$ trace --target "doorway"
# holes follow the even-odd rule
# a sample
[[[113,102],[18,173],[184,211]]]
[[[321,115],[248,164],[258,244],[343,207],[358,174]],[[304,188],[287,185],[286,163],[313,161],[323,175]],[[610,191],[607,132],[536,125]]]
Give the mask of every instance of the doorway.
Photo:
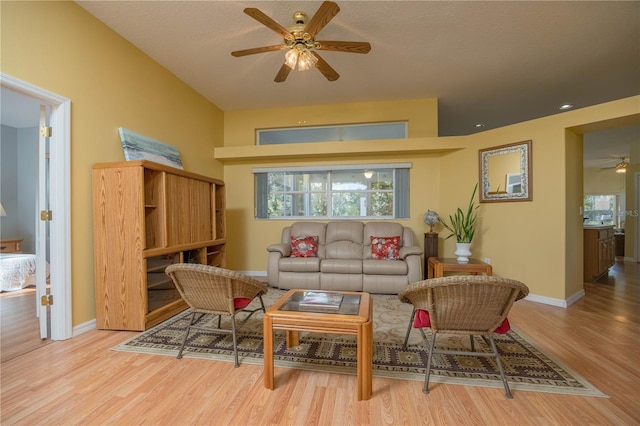
[[[49,170],[51,181],[49,188],[38,186],[36,191],[48,191],[51,195],[50,206],[46,209],[56,213],[48,224],[51,253],[49,258],[50,270],[50,288],[54,303],[49,306],[51,319],[50,327],[52,340],[63,340],[72,337],[71,294],[70,206],[70,100],[38,87],[5,74],[0,73],[0,86],[3,91],[8,90],[20,95],[21,99],[47,106],[50,110],[50,124],[52,128]],[[46,240],[47,235],[37,235],[41,232],[35,229],[34,242]],[[5,105],[5,97],[3,96],[2,105],[3,117],[6,110],[10,111],[9,105]],[[37,305],[34,299],[33,313],[35,314]],[[34,120],[39,121],[39,111]],[[37,256],[42,256],[34,248]],[[39,206],[35,211],[43,210]],[[32,195],[36,198],[37,192]]]

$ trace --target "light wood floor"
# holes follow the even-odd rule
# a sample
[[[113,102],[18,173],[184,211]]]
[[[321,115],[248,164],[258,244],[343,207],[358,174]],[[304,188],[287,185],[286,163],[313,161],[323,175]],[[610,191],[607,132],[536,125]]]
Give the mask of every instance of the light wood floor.
[[[39,323],[36,313],[36,291],[35,287],[28,287],[18,291],[0,293],[0,362],[4,362],[45,345],[52,341],[44,339],[40,339]]]
[[[611,398],[598,398],[516,391],[512,400],[505,399],[503,390],[433,383],[429,395],[421,394],[421,382],[373,378],[373,396],[369,401],[357,402],[355,376],[276,368],[276,389],[272,391],[263,388],[262,366],[243,364],[236,370],[231,363],[115,352],[108,349],[136,333],[93,330],[67,341],[53,343],[2,363],[1,424],[120,424],[124,425],[145,424],[179,425],[194,424],[281,424],[304,425],[430,424],[543,425],[631,425],[640,423],[639,309],[640,270],[637,264],[619,262],[602,282],[585,284],[586,297],[567,309],[558,308],[527,301],[516,302],[510,314],[511,323],[547,353],[568,365]]]

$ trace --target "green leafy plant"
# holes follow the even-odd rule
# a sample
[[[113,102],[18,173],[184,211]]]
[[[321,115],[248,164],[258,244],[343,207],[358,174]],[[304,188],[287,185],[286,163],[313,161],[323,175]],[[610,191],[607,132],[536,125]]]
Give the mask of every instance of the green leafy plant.
[[[455,236],[458,243],[471,243],[475,233],[476,211],[480,206],[475,206],[474,200],[478,186],[476,182],[467,210],[465,214],[459,207],[454,215],[449,215],[449,224],[440,218],[438,220],[451,234],[445,239]]]

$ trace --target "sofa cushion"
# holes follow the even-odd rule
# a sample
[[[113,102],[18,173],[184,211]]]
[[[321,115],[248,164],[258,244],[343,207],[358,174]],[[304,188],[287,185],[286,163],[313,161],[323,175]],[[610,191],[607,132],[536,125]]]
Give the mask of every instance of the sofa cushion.
[[[291,236],[291,257],[318,257],[318,236],[309,236],[297,237]]]
[[[364,223],[356,221],[334,221],[327,224],[325,254],[326,258],[343,259],[362,259],[363,235],[363,231]]]
[[[320,258],[316,257],[308,257],[310,258],[299,257],[295,258],[293,257],[279,259],[278,266],[281,272],[320,272]]]
[[[370,275],[406,275],[408,272],[408,267],[406,261],[383,261],[371,259],[367,259],[362,262],[363,264],[363,273]]]
[[[397,260],[399,257],[399,246],[400,236],[388,237],[370,236],[371,248],[371,255],[373,259],[382,260]]]
[[[324,273],[352,274],[362,274],[362,261],[358,259],[339,259],[325,258],[321,263],[320,270]]]

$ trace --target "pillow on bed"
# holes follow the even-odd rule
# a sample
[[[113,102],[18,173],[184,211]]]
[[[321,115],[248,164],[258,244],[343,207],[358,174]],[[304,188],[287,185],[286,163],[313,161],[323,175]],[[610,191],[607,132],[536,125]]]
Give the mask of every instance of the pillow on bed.
[[[318,244],[319,236],[305,236],[295,237],[291,236],[291,257],[317,257]]]

